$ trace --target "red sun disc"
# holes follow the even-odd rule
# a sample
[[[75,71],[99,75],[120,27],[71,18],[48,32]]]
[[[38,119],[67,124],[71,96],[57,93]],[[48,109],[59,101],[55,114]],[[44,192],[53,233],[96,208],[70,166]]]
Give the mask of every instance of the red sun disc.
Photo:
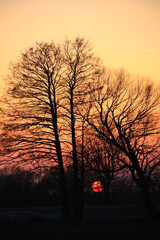
[[[102,185],[100,181],[96,181],[92,183],[92,190],[95,192],[102,192],[103,190],[103,189]]]

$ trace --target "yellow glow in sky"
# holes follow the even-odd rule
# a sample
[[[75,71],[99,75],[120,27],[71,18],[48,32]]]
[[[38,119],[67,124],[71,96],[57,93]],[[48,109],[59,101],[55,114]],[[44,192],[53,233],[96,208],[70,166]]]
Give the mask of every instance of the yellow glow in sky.
[[[158,0],[70,0],[0,0],[0,28],[1,32],[0,45],[0,83],[3,88],[3,78],[6,74],[10,61],[16,61],[23,50],[38,41],[53,41],[57,43],[62,42],[65,37],[72,39],[77,36],[84,37],[92,43],[95,54],[101,58],[106,66],[116,68],[124,67],[131,73],[141,75],[152,78],[153,80],[160,81],[160,1]]]

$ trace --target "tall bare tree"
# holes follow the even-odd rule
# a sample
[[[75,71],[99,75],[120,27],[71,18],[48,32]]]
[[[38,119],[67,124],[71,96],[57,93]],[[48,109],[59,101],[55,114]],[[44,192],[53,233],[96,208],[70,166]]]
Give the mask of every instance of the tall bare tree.
[[[75,210],[74,218],[78,220],[82,216],[81,199],[81,189],[79,177],[79,167],[76,144],[80,129],[82,121],[77,113],[77,105],[81,109],[87,100],[88,86],[92,84],[95,79],[96,72],[100,65],[99,59],[95,57],[89,43],[82,38],[77,38],[73,41],[66,40],[62,47],[57,46],[54,44],[40,43],[30,48],[23,53],[18,63],[11,65],[11,74],[9,84],[10,88],[5,100],[7,105],[6,109],[7,117],[6,122],[3,129],[2,140],[6,155],[11,162],[19,160],[19,162],[27,162],[27,159],[30,159],[30,163],[38,166],[50,161],[53,167],[56,163],[59,167],[60,183],[64,213],[66,218],[70,218],[70,210],[67,195],[67,190],[65,176],[64,162],[66,150],[69,154],[72,150],[74,188]]]
[[[82,125],[83,119],[80,119],[77,113],[77,109],[79,106],[80,110],[87,100],[88,94],[88,86],[94,83],[95,77],[94,79],[96,69],[100,68],[100,63],[99,59],[94,56],[92,49],[88,41],[82,38],[77,38],[73,41],[66,40],[63,47],[64,59],[65,69],[64,80],[64,84],[66,91],[64,111],[65,112],[66,122],[68,122],[68,126],[70,130],[73,165],[74,189],[75,211],[75,219],[79,219],[82,215],[81,200],[81,185],[79,177],[79,164],[77,154],[77,136],[80,135],[80,130]]]
[[[159,122],[160,98],[158,90],[154,86],[153,84],[148,81],[143,80],[143,81],[137,80],[131,81],[131,77],[123,71],[113,72],[105,75],[97,84],[101,85],[101,88],[97,88],[98,90],[91,95],[90,102],[86,108],[87,115],[85,118],[88,123],[94,130],[97,134],[97,136],[105,141],[109,144],[114,146],[125,155],[121,160],[125,167],[129,169],[134,180],[141,190],[143,194],[147,212],[149,216],[153,216],[154,209],[150,194],[150,175],[160,163],[158,149],[160,148],[159,141]]]
[[[5,146],[8,161],[17,161],[30,159],[30,164],[40,163],[41,161],[45,162],[50,161],[52,166],[58,163],[60,180],[60,186],[62,197],[63,210],[65,218],[70,218],[70,211],[68,201],[66,184],[64,166],[62,155],[62,148],[60,139],[61,135],[60,126],[61,106],[61,102],[63,99],[62,75],[63,69],[63,61],[60,48],[53,43],[50,44],[44,43],[37,44],[30,48],[23,53],[20,60],[15,64],[11,64],[11,76],[9,81],[10,87],[6,98],[5,113],[7,113],[7,118],[3,129],[2,140]]]

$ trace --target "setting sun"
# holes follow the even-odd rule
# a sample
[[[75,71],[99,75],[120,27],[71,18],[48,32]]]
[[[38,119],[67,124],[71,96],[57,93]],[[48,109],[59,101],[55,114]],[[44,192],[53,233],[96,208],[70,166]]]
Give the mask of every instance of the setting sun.
[[[102,192],[103,190],[103,189],[102,185],[100,181],[96,181],[92,183],[92,190],[95,192]]]

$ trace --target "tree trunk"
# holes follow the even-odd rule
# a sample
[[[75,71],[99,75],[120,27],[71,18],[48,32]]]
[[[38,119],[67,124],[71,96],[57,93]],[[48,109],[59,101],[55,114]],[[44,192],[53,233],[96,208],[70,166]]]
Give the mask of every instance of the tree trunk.
[[[143,174],[144,173],[140,171],[136,171],[138,176],[138,177],[137,179],[134,173],[134,171],[131,171],[132,175],[132,177],[134,181],[140,189],[142,193],[144,201],[144,203],[146,210],[147,215],[149,218],[153,217],[154,213],[155,215],[155,210],[153,202],[150,194],[149,187],[145,178]]]
[[[60,174],[60,182],[61,196],[62,202],[63,214],[66,221],[71,220],[71,216],[69,204],[67,190],[65,174],[63,163],[62,156],[61,148],[58,134],[55,130],[56,134],[55,133],[56,144],[56,149],[58,161]]]
[[[61,195],[63,214],[66,221],[71,220],[71,215],[68,198],[66,182],[64,167],[63,163],[61,146],[58,131],[58,127],[57,118],[58,120],[57,113],[57,107],[55,91],[54,90],[53,99],[53,103],[52,100],[50,88],[50,80],[49,83],[49,96],[52,119],[52,122],[54,131],[55,141],[56,153],[58,161],[60,176],[60,185]],[[53,104],[54,102],[54,106]]]
[[[77,153],[76,144],[75,127],[75,120],[73,106],[73,91],[71,90],[70,108],[71,114],[71,127],[72,143],[72,147],[73,153],[72,151],[73,157],[73,166],[74,184],[74,205],[75,209],[74,214],[75,221],[79,221],[80,220],[81,210],[80,204],[81,206],[80,199],[80,185],[78,173],[78,164]]]
[[[84,169],[85,171],[84,166],[84,123],[82,123],[82,142],[81,157],[81,162],[82,160],[81,165],[81,175],[80,190],[81,188],[80,195],[80,200],[81,202],[80,209],[81,207],[80,212],[80,219],[83,219],[84,209]]]
[[[140,188],[142,192],[147,215],[149,218],[153,217],[155,213],[155,210],[153,202],[151,198],[151,197],[149,189],[149,185],[146,179],[143,171],[140,166],[137,158],[135,154],[132,149],[130,160],[131,160],[135,170],[136,170],[136,172],[138,177],[137,179],[135,175],[133,170],[132,173],[133,180],[135,181],[135,182]]]
[[[69,205],[67,193],[67,190],[65,182],[65,178],[64,171],[62,166],[59,166],[60,172],[60,180],[61,194],[62,204],[63,214],[66,221],[70,221],[71,219],[71,215]]]
[[[155,210],[154,205],[152,200],[151,195],[149,191],[148,187],[147,187],[144,185],[142,185],[141,187],[142,195],[143,193],[144,202],[146,210],[147,217],[150,218],[154,217],[155,213]]]

